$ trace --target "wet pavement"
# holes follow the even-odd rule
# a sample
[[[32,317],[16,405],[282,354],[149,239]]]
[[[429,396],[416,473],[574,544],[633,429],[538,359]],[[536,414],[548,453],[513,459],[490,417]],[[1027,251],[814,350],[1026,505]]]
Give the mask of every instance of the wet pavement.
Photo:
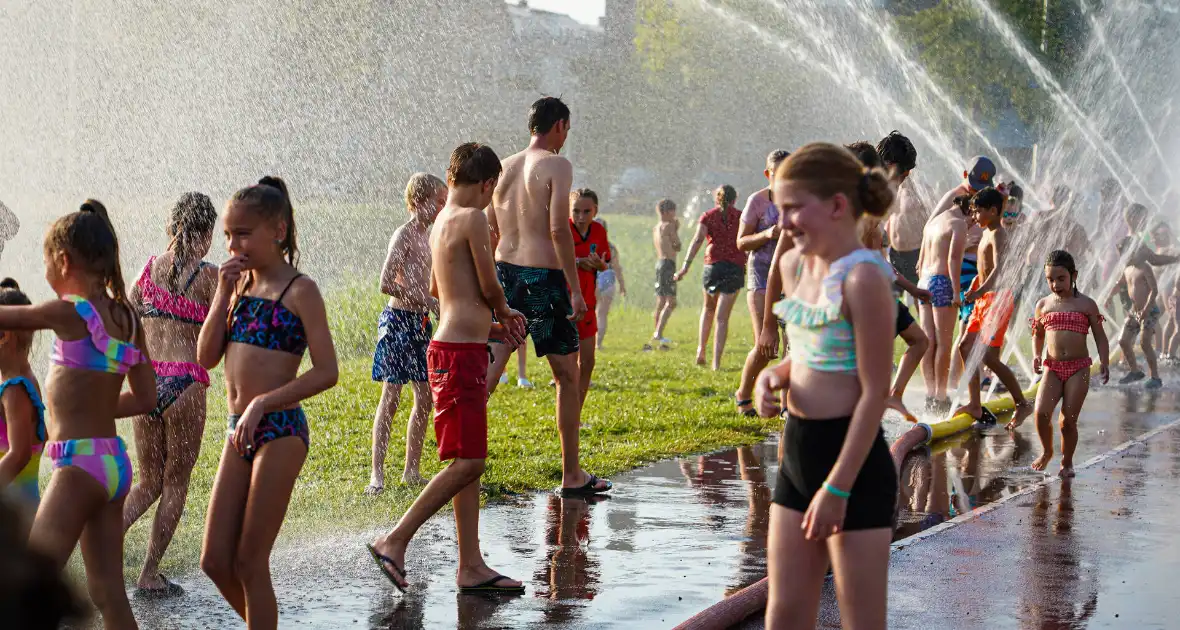
[[[534,627],[601,628],[670,627],[765,575],[766,517],[778,445],[771,443],[662,462],[615,478],[618,488],[611,498],[593,503],[541,494],[491,504],[481,512],[481,539],[489,566],[526,582],[527,595],[501,599],[456,593],[454,528],[449,513],[431,520],[421,531],[409,550],[410,592],[401,596],[376,569],[363,546],[379,532],[334,530],[314,539],[281,538],[272,562],[283,627],[328,628],[501,628]],[[1058,483],[1006,502],[988,516],[940,533],[896,553],[891,586],[891,628],[963,627],[1027,627],[1026,619],[1068,618],[1064,601],[1074,601],[1073,614],[1096,622],[1099,611],[1118,623],[1133,612],[1146,619],[1143,598],[1159,611],[1176,597],[1161,595],[1167,576],[1136,564],[1155,560],[1175,528],[1164,519],[1180,500],[1164,496],[1180,470],[1180,434],[1171,431],[1155,438],[1141,455],[1134,451],[1081,472],[1066,496],[1069,509],[1060,508],[1062,488]],[[903,472],[904,489],[897,538],[905,538],[982,505],[1004,500],[1044,481],[1027,467],[1038,451],[1031,420],[1013,437],[999,427],[976,432],[950,449],[910,457]],[[1079,463],[1175,419],[1180,411],[1180,391],[1148,392],[1110,388],[1093,392],[1080,421]],[[243,627],[207,580],[196,570],[176,578],[189,592],[172,601],[132,601],[143,628],[214,628]],[[1092,593],[1103,593],[1097,612],[1087,612]],[[890,421],[886,431],[892,437],[905,427]],[[1037,627],[1076,627],[1065,620]],[[1131,581],[1128,570],[1143,572]],[[832,605],[826,623],[836,618]]]

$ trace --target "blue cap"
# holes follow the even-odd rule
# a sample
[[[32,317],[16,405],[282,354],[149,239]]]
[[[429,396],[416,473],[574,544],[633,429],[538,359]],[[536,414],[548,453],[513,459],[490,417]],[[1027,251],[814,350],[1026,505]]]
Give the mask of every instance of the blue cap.
[[[996,169],[992,160],[985,156],[976,156],[968,163],[967,172],[967,177],[970,187],[976,192],[993,185],[996,173]]]

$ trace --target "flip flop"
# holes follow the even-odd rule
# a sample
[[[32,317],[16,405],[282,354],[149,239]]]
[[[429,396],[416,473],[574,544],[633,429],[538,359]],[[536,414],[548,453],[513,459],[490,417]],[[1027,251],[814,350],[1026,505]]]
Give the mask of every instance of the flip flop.
[[[167,579],[165,575],[161,573],[159,576],[166,585],[159,588],[150,588],[136,587],[135,592],[136,597],[153,598],[164,598],[177,597],[184,594],[184,589],[179,585]]]
[[[575,488],[563,487],[559,487],[556,491],[559,497],[578,497],[594,495],[610,491],[614,485],[608,480],[602,480],[606,482],[606,487],[601,489],[595,487],[600,479],[594,475],[590,475],[587,483],[580,487]]]
[[[373,497],[378,496],[383,493],[384,487],[385,486],[381,485],[369,484],[365,489],[363,495]]]
[[[753,417],[757,416],[756,410],[752,408],[753,403],[753,399],[747,399],[745,400],[740,400],[736,401],[736,406],[739,413],[740,414],[745,417]]]
[[[398,566],[396,562],[390,558],[378,552],[374,546],[370,544],[365,544],[371,556],[382,572],[387,578],[400,592],[405,593],[406,587],[399,583],[394,577],[394,573],[404,581],[406,578],[406,571]],[[389,569],[393,569],[392,573]]]
[[[998,418],[991,410],[986,407],[982,407],[981,417],[976,420],[977,422],[988,425],[994,425],[998,423]]]
[[[519,586],[495,586],[498,582],[511,579],[502,575],[498,575],[488,580],[474,586],[459,586],[459,593],[480,593],[503,594],[522,594],[526,591],[523,584]]]

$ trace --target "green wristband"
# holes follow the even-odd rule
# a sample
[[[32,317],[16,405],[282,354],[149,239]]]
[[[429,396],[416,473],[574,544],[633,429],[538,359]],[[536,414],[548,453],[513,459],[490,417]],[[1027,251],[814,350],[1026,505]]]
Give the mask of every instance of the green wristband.
[[[851,493],[837,488],[826,481],[822,483],[822,488],[831,494],[839,498],[846,499],[850,498]]]

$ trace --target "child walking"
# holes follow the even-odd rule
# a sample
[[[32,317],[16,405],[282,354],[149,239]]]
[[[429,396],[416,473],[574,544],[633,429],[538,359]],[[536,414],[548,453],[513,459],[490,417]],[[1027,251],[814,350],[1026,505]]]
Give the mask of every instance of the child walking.
[[[756,387],[761,412],[773,411],[780,402],[771,392],[786,389],[782,460],[771,509],[768,549],[769,592],[766,611],[766,628],[815,627],[825,574],[832,566],[842,621],[847,628],[881,628],[885,626],[889,550],[898,478],[880,425],[891,374],[895,303],[891,289],[893,269],[876,253],[861,247],[856,225],[862,215],[884,216],[895,197],[885,172],[864,167],[846,148],[815,142],[792,154],[777,170],[772,193],[781,213],[782,229],[796,244],[779,262],[785,298],[774,307],[786,324],[790,358],[761,373]]]
[[[665,348],[672,342],[664,336],[664,330],[671,315],[677,304],[676,260],[682,246],[678,233],[679,223],[676,214],[676,205],[671,199],[662,199],[657,204],[657,212],[659,220],[653,229],[653,239],[657,257],[655,286],[656,308],[654,313],[655,327],[651,343],[644,349],[649,351],[654,344]]]
[[[229,259],[221,265],[213,303],[199,336],[197,359],[204,368],[213,369],[223,358],[229,414],[227,436],[208,509],[200,566],[251,629],[277,628],[278,612],[269,566],[270,555],[287,510],[293,486],[309,451],[309,428],[300,402],[335,386],[339,369],[322,299],[316,283],[296,270],[298,251],[292,204],[284,180],[269,176],[235,193],[227,205],[224,220]],[[301,375],[298,371],[305,352],[310,352],[312,367]]]
[[[33,332],[26,330],[0,331],[0,495],[6,494],[16,499],[28,513],[23,515],[31,519],[37,508],[40,498],[38,479],[39,468],[47,432],[45,422],[45,408],[38,383],[28,360],[33,341]],[[30,306],[31,302],[14,279],[6,278],[0,282],[0,306]]]
[[[217,216],[211,200],[202,193],[186,193],[174,206],[167,232],[173,238],[165,254],[151,257],[131,291],[131,301],[143,320],[144,338],[154,358],[157,402],[151,413],[133,418],[139,476],[125,502],[123,522],[125,533],[159,499],[159,505],[151,526],[147,551],[135,591],[138,596],[167,597],[183,595],[184,589],[159,572],[159,565],[181,519],[187,497],[192,469],[197,461],[206,420],[206,389],[210,383],[208,372],[196,362],[196,341],[209,309],[217,279],[216,266],[202,261],[210,249]]]
[[[435,410],[434,421],[440,460],[455,460],[431,479],[391,532],[366,546],[381,571],[400,592],[409,586],[405,561],[406,548],[422,524],[453,499],[458,547],[457,584],[460,592],[523,593],[524,584],[499,574],[487,566],[480,551],[478,532],[480,483],[487,455],[487,372],[490,352],[486,344],[491,336],[515,348],[525,337],[524,315],[509,308],[497,276],[490,241],[489,222],[483,211],[491,201],[501,170],[500,160],[490,148],[473,142],[459,146],[452,154],[448,171],[449,197],[431,234],[431,249],[434,262],[431,288],[439,300],[440,314],[439,329],[428,350],[429,375]],[[499,323],[493,324],[493,313]]]
[[[143,346],[143,334],[136,315],[127,302],[119,259],[118,241],[103,204],[88,199],[78,211],[57,220],[48,231],[44,243],[47,281],[59,299],[33,306],[0,306],[0,329],[7,332],[51,329],[56,334],[47,381],[47,408],[52,421],[43,454],[51,460],[53,472],[30,533],[30,546],[51,558],[62,569],[80,540],[89,595],[101,614],[105,628],[137,628],[123,584],[123,502],[131,485],[132,471],[125,444],[117,435],[115,419],[147,413],[156,403],[155,378]],[[131,390],[122,392],[125,380]]]
[[[420,462],[427,421],[432,408],[427,377],[426,352],[432,333],[430,314],[438,312],[437,300],[430,296],[431,259],[429,245],[429,233],[439,210],[446,203],[447,187],[441,179],[426,173],[415,173],[406,185],[405,198],[409,221],[396,229],[391,239],[381,279],[381,291],[390,298],[378,321],[379,336],[374,354],[372,380],[383,383],[381,397],[374,419],[372,434],[372,465],[370,481],[364,494],[377,495],[384,490],[384,466],[392,420],[397,411],[403,386],[409,382],[413,392],[414,405],[407,423],[406,450],[402,479],[403,484],[422,485],[426,482],[420,472]]]
[[[1143,379],[1145,375],[1139,368],[1135,355],[1134,341],[1138,336],[1150,379],[1144,384],[1144,389],[1157,389],[1162,387],[1154,341],[1156,330],[1162,313],[1157,303],[1159,293],[1156,277],[1148,258],[1149,250],[1138,241],[1135,236],[1126,236],[1117,244],[1119,255],[1127,256],[1127,261],[1117,288],[1127,290],[1130,306],[1118,341],[1130,371],[1118,383],[1129,384]]]
[[[1046,369],[1040,385],[1035,406],[1035,421],[1043,452],[1030,466],[1035,470],[1044,470],[1054,455],[1051,417],[1058,403],[1062,403],[1060,426],[1062,439],[1062,461],[1060,474],[1063,478],[1075,476],[1073,458],[1078,439],[1077,421],[1089,389],[1091,360],[1087,344],[1088,333],[1093,333],[1100,360],[1100,377],[1105,385],[1109,378],[1109,342],[1102,324],[1103,318],[1095,301],[1079,292],[1076,285],[1077,272],[1073,258],[1067,251],[1057,250],[1050,253],[1045,262],[1045,277],[1052,294],[1037,301],[1032,325],[1034,336],[1034,352],[1033,369],[1039,375]],[[1009,429],[1016,429],[1023,420],[1018,417],[1008,424]]]

